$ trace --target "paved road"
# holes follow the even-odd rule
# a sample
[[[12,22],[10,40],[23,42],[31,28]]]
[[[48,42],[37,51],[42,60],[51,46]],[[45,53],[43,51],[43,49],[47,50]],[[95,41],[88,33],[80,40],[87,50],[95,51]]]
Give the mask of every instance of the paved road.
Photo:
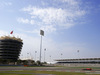
[[[65,68],[55,67],[0,67],[0,71],[4,71],[17,70],[65,70]]]
[[[68,69],[67,67],[67,69],[63,67],[0,67],[0,71],[2,72],[3,71],[15,71],[28,70],[32,70],[36,71],[34,70],[42,71],[40,70],[45,71],[58,71],[71,72],[80,72],[93,73],[99,73],[100,75],[100,70],[98,70],[86,71],[79,69]]]

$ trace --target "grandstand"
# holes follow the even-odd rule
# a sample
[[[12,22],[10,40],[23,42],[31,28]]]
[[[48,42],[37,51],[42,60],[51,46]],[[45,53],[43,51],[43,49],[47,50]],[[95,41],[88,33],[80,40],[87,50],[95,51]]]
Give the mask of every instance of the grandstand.
[[[93,64],[97,63],[100,64],[100,58],[84,58],[80,59],[62,59],[56,60],[58,64],[59,63],[88,63]]]
[[[100,58],[84,58],[80,59],[64,59],[54,60],[58,62],[55,64],[59,65],[73,67],[77,67],[75,66],[80,67],[80,66],[83,67],[100,67]]]

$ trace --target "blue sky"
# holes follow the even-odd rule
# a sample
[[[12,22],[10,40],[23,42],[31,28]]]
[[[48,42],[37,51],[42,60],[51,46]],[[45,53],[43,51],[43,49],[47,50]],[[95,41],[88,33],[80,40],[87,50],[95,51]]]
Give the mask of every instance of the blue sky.
[[[100,29],[100,5],[100,1],[98,0],[0,0],[0,36],[8,35],[13,36],[19,37],[23,39],[23,46],[22,51],[20,57],[21,59],[26,58],[32,58],[37,60],[39,59],[40,45],[40,35],[39,33],[40,29],[44,30],[45,34],[45,36],[43,36],[42,58],[42,61],[44,61],[44,50],[46,47],[46,61],[50,62],[50,61],[54,61],[56,59],[67,58],[65,59],[72,58],[89,58],[100,57],[99,52],[100,54],[100,33],[99,35]],[[14,31],[13,35],[9,35],[12,30]],[[36,58],[35,57],[35,51],[37,51]],[[77,53],[77,50],[79,50],[79,53]],[[51,56],[51,60],[50,60],[50,56]],[[60,55],[63,54],[62,56]],[[28,56],[27,54],[28,52]]]

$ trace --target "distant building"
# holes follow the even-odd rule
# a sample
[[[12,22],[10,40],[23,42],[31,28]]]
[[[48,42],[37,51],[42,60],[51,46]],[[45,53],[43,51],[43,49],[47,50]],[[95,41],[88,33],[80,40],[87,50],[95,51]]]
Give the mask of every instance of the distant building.
[[[1,37],[0,38],[0,62],[5,62],[3,61],[8,62],[10,62],[8,61],[12,62],[15,61],[13,62],[17,61],[17,60],[19,57],[22,47],[23,43],[21,39],[19,38],[7,36],[3,36]]]
[[[71,67],[71,66],[74,67],[78,66],[79,68],[79,66],[84,67],[88,67],[86,66],[91,67],[91,66],[94,67],[100,67],[100,58],[84,58],[80,59],[59,59],[55,61],[57,61],[56,65],[68,66]]]
[[[82,63],[86,64],[84,63],[89,64],[97,64],[95,63],[100,64],[100,58],[83,58],[81,59],[62,59],[56,60],[58,64],[59,63],[66,63],[64,64],[71,63],[75,63],[73,64],[78,63],[79,63],[82,64],[80,63],[84,64]]]

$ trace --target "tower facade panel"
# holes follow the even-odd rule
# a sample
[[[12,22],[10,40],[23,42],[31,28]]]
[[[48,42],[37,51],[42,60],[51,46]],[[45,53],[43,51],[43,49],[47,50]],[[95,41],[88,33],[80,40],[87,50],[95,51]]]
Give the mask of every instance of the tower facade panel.
[[[7,38],[3,37],[5,38],[0,38],[0,59],[3,60],[11,60],[16,61],[19,57],[22,47],[23,44],[21,39],[18,38],[18,39],[14,37],[8,37],[10,38],[5,37]]]

